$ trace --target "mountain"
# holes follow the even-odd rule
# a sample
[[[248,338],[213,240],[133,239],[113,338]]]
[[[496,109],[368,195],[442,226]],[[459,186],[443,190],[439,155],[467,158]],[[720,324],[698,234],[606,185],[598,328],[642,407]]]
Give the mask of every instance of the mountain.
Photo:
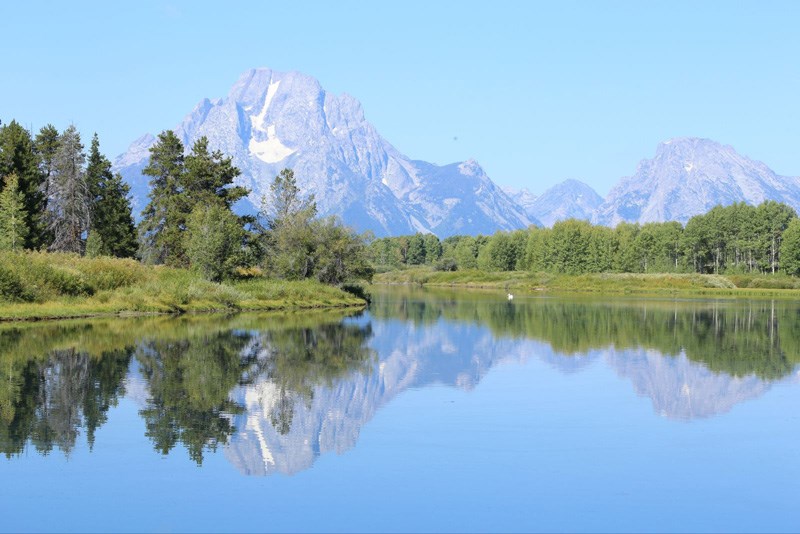
[[[558,221],[572,218],[590,220],[595,210],[602,204],[603,200],[590,186],[577,180],[569,179],[548,189],[540,197],[535,197],[532,201],[522,204],[528,216],[539,221],[544,225],[549,227]]]
[[[252,69],[242,75],[225,98],[202,100],[174,131],[188,149],[201,136],[208,137],[211,147],[231,156],[242,172],[236,183],[252,189],[245,205],[236,207],[244,211],[256,212],[272,180],[284,168],[293,168],[300,190],[315,195],[320,215],[338,215],[347,224],[359,230],[372,230],[377,236],[431,232],[443,237],[457,233],[476,234],[527,227],[532,221],[487,175],[474,160],[442,166],[409,159],[381,137],[365,117],[359,101],[346,94],[338,96],[327,93],[315,78],[295,72],[278,72],[267,69]],[[156,141],[152,135],[146,135],[133,142],[127,152],[115,159],[114,166],[132,187],[135,208],[140,209],[146,205],[147,178],[140,174],[148,159],[150,146]]]
[[[530,216],[530,208],[538,197],[528,189],[524,188],[503,187],[503,191],[521,208]]]
[[[642,160],[633,176],[624,178],[614,187],[593,216],[593,222],[613,226],[622,221],[636,222],[677,221],[684,223],[693,216],[704,213],[717,205],[727,205],[742,201],[755,205],[767,200],[783,201],[796,209],[800,209],[800,178],[779,176],[764,164],[741,155],[732,148],[707,139],[693,138],[675,138],[659,144],[654,159]]]

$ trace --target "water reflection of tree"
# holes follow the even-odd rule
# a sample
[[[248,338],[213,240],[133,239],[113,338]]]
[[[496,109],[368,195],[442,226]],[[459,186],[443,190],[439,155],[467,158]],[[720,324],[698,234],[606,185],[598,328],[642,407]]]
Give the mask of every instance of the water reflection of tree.
[[[263,378],[272,382],[277,386],[279,396],[270,413],[270,422],[280,434],[287,434],[291,429],[296,403],[303,402],[308,406],[313,399],[314,389],[319,386],[332,387],[336,381],[357,372],[367,372],[376,358],[375,352],[366,345],[372,334],[371,324],[362,325],[354,323],[321,324],[316,327],[300,327],[279,329],[262,332],[260,339]]]
[[[155,448],[163,454],[169,453],[179,442],[184,444],[193,460],[201,465],[204,450],[215,450],[219,443],[225,444],[234,430],[232,416],[242,412],[243,408],[229,399],[229,393],[256,363],[255,355],[244,350],[251,337],[247,332],[225,331],[178,340],[155,340],[142,343],[135,353],[141,372],[147,382],[150,395],[147,407],[140,411],[146,425],[146,435],[153,441]]]
[[[384,299],[375,299],[369,310],[378,318],[400,318],[424,324],[443,319],[489,327],[495,335],[537,339],[549,343],[556,351],[567,354],[579,354],[612,346],[618,349],[645,348],[657,350],[665,355],[677,355],[683,351],[689,359],[703,364],[713,371],[734,376],[755,375],[763,379],[774,380],[790,374],[800,361],[800,310],[788,305],[767,301],[748,301],[744,303],[688,302],[569,300],[543,298],[505,302],[490,294],[470,294],[461,299],[454,298],[452,293],[399,291]]]
[[[87,441],[90,447],[94,444],[95,432],[106,420],[108,411],[124,393],[123,383],[130,359],[130,351],[123,349],[104,353],[97,357],[91,357],[86,353],[73,348],[54,350],[45,356],[24,360],[9,357],[8,352],[0,357],[1,404],[0,415],[0,450],[7,456],[21,454],[29,441],[40,453],[46,454],[56,448],[67,454],[74,448],[81,428],[85,429]]]
[[[70,453],[82,431],[91,447],[97,430],[106,420],[108,411],[124,393],[124,382],[133,354],[150,396],[140,414],[155,448],[165,454],[182,442],[195,462],[202,463],[204,452],[227,442],[234,430],[233,417],[245,409],[230,398],[234,388],[264,379],[278,383],[284,400],[275,412],[275,424],[286,432],[290,429],[295,402],[310,400],[316,385],[331,385],[335,380],[369,363],[372,352],[364,346],[371,335],[370,327],[342,322],[343,313],[314,314],[289,316],[258,316],[162,318],[120,321],[86,321],[0,327],[0,451],[8,456],[21,453],[28,442],[44,455],[55,448]]]

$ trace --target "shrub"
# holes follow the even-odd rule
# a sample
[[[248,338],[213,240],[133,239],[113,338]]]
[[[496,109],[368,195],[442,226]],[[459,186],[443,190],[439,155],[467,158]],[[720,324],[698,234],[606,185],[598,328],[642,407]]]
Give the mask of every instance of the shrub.
[[[453,272],[457,270],[458,266],[456,260],[451,258],[444,258],[434,263],[434,270],[438,271]]]

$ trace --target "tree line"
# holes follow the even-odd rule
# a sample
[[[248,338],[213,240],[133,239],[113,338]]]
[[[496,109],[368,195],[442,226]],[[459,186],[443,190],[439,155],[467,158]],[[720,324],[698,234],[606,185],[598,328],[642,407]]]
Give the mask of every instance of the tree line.
[[[112,173],[110,161],[101,153],[97,133],[93,136],[87,158],[80,135],[74,125],[60,132],[52,125],[44,126],[35,137],[18,123],[13,121],[0,128],[0,250],[20,250],[25,249],[123,257],[132,257],[137,251],[136,233],[129,198],[129,188],[118,174]]]
[[[341,284],[352,279],[370,279],[373,271],[367,257],[365,239],[334,218],[318,219],[314,197],[301,195],[291,168],[283,170],[274,180],[257,216],[239,216],[232,210],[235,203],[250,194],[250,190],[233,184],[240,171],[223,152],[211,149],[207,137],[199,138],[188,151],[173,131],[163,131],[150,151],[149,163],[141,172],[150,179],[149,200],[138,227],[134,224],[128,186],[112,169],[111,162],[100,152],[98,135],[93,135],[88,158],[75,125],[61,132],[51,125],[43,127],[35,137],[15,121],[0,127],[0,250],[44,250],[94,256],[135,257],[146,263],[193,269],[209,280],[218,281],[237,277],[265,275],[292,280],[314,278],[324,283]]]
[[[740,203],[715,207],[705,214],[693,217],[684,225],[677,222],[649,223],[621,223],[612,228],[574,219],[557,222],[550,228],[531,227],[525,230],[497,233],[491,236],[452,236],[440,241],[436,236],[419,234],[373,240],[369,248],[370,258],[377,269],[385,270],[417,265],[428,265],[439,270],[525,271],[574,274],[610,272],[643,273],[671,273],[688,272],[705,274],[748,273],[800,275],[800,222],[794,209],[784,203],[766,201],[756,206]]]

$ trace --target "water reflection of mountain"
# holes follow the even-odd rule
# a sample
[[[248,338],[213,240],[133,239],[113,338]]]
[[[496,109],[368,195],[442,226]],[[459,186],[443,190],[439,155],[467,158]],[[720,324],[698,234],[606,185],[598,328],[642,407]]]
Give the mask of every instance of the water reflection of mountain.
[[[411,294],[379,301],[372,309],[372,337],[369,344],[379,356],[370,372],[349,375],[331,387],[317,387],[306,404],[296,404],[292,424],[281,433],[269,415],[281,402],[280,392],[268,379],[238,390],[235,397],[247,407],[247,415],[237,422],[237,431],[225,453],[243,474],[262,475],[277,472],[291,474],[310,467],[318,455],[333,451],[340,453],[355,446],[360,430],[382,406],[407,389],[437,383],[469,389],[475,386],[493,366],[502,361],[521,362],[534,357],[568,374],[601,359],[632,384],[637,394],[651,398],[656,413],[676,420],[708,417],[729,411],[737,403],[763,395],[774,380],[792,376],[797,358],[792,340],[781,345],[779,332],[791,331],[792,310],[775,310],[772,303],[750,303],[746,306],[702,303],[650,303],[646,306],[576,302],[539,301],[510,306],[492,296],[470,300]]]
[[[518,299],[512,304],[493,295],[397,291],[378,295],[368,314],[347,318],[341,313],[258,316],[161,318],[8,325],[0,326],[0,450],[8,456],[20,454],[29,444],[43,454],[55,448],[70,452],[82,432],[91,446],[95,430],[105,424],[109,410],[123,394],[135,399],[154,449],[165,455],[179,445],[200,465],[206,452],[220,447],[239,470],[246,474],[294,473],[310,467],[319,455],[333,451],[341,453],[355,446],[361,430],[379,409],[405,390],[439,384],[470,390],[499,362],[541,361],[564,373],[578,373],[591,364],[605,363],[631,384],[638,395],[650,398],[656,413],[675,419],[703,418],[725,413],[741,402],[761,396],[775,381],[797,380],[800,315],[796,306],[766,302],[601,302],[555,299]]]

